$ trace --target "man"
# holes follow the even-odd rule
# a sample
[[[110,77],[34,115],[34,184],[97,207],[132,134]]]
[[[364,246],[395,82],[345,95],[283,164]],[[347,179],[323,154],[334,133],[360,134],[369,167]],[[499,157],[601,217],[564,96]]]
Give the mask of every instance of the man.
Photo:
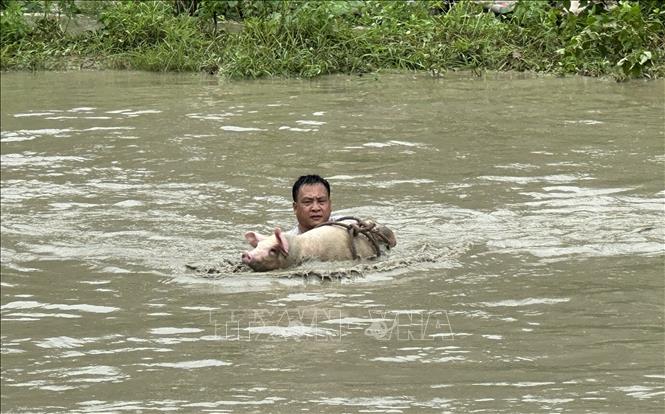
[[[301,234],[313,228],[317,225],[331,220],[331,211],[330,188],[328,181],[318,175],[306,175],[299,177],[294,184],[292,189],[293,207],[298,223],[288,234],[296,235]]]

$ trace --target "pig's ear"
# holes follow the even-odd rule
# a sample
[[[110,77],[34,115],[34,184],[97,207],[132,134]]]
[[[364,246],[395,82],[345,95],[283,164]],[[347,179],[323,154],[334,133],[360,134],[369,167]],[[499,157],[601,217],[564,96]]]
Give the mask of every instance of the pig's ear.
[[[251,231],[246,233],[245,232],[244,238],[249,242],[252,247],[256,247],[258,243],[266,238],[267,237]]]
[[[278,226],[275,230],[275,236],[278,242],[278,247],[285,256],[288,256],[289,248],[289,244],[285,236],[279,227]]]

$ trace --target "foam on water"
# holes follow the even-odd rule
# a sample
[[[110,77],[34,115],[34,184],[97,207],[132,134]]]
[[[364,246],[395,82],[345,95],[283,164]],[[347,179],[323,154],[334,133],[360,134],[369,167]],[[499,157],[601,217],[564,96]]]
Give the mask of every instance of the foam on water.
[[[192,369],[212,367],[227,366],[232,365],[231,363],[219,360],[211,359],[207,360],[198,360],[177,362],[151,363],[138,364],[142,366],[153,367],[175,368],[178,369]]]
[[[42,303],[35,301],[14,301],[1,306],[0,307],[1,310],[16,309],[42,309],[71,310],[75,310],[92,313],[100,313],[104,314],[113,312],[119,310],[120,308],[108,306],[104,306],[83,304],[76,304],[72,305],[68,304],[54,304]]]
[[[23,154],[3,154],[0,158],[0,162],[6,166],[18,167],[23,166],[44,166],[55,167],[60,166],[64,163],[73,162],[84,162],[87,160],[83,157],[71,156],[39,156],[25,153]]]
[[[154,328],[150,330],[151,334],[156,335],[170,335],[188,333],[195,333],[202,332],[202,329],[198,328],[182,328],[165,327],[161,328]]]
[[[550,305],[569,302],[571,298],[526,298],[528,299],[514,300],[506,300],[495,302],[485,302],[481,304],[488,307],[516,307],[538,305]]]
[[[249,127],[231,126],[223,126],[219,128],[225,131],[238,132],[264,131],[266,131],[265,129],[253,127]]]
[[[334,337],[338,335],[337,331],[316,326],[306,326],[298,324],[295,324],[290,326],[262,326],[245,328],[245,331],[251,336],[257,337],[260,336],[268,336],[284,338],[296,338],[319,337]]]

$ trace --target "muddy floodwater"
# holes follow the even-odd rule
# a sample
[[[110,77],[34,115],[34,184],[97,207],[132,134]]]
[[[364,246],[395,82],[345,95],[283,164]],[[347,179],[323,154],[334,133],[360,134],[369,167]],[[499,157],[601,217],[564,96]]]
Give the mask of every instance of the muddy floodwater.
[[[453,73],[440,79],[411,74],[272,81],[224,82],[212,77],[121,72],[6,74],[1,76],[1,401],[3,413],[238,412],[534,413],[557,412],[663,413],[665,406],[665,184],[664,81],[618,83],[598,79],[489,75],[481,78]],[[266,232],[295,225],[290,196],[292,181],[308,172],[321,174],[331,181],[334,214],[372,218],[394,229],[399,244],[389,254],[371,262],[307,263],[293,270],[258,274],[239,267],[246,230]]]

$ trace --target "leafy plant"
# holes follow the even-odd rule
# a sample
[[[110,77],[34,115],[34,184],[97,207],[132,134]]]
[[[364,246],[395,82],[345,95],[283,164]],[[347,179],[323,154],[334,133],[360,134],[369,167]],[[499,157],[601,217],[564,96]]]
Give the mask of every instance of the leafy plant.
[[[29,69],[82,67],[90,61],[97,66],[151,70],[208,71],[234,78],[273,76],[310,77],[339,72],[358,73],[388,69],[425,70],[437,75],[447,70],[468,69],[478,72],[485,70],[528,70],[596,76],[613,76],[618,79],[665,76],[665,12],[659,0],[621,1],[617,4],[604,0],[582,1],[588,7],[578,15],[564,11],[568,0],[525,0],[518,2],[513,14],[498,16],[483,9],[482,4],[466,0],[423,0],[407,1],[353,0],[312,1],[298,0],[102,0],[91,2],[68,0],[0,0],[5,9],[0,20],[2,69]],[[73,34],[61,29],[63,13],[71,19],[78,11],[99,18],[104,27],[98,31]],[[26,21],[22,13],[28,10],[45,14],[46,19]],[[216,22],[234,20],[237,30],[218,30]]]
[[[164,27],[174,19],[172,7],[167,3],[160,1],[144,1],[140,2],[118,2],[101,13],[100,20],[104,25],[103,34],[106,40],[114,50],[129,50],[150,44],[155,44],[163,41],[166,35]]]
[[[15,1],[11,1],[7,6],[0,18],[0,45],[4,46],[19,42],[29,33],[29,27],[23,16],[23,10],[20,4]]]
[[[606,12],[597,7],[591,7],[586,16],[569,16],[565,24],[574,28],[575,32],[558,52],[561,56],[561,68],[566,72],[578,72],[583,74],[596,75],[609,72],[620,78],[632,77],[648,70],[649,66],[653,65],[654,52],[650,51],[653,46],[662,50],[662,36],[660,41],[652,34],[663,33],[663,11],[654,10],[655,18],[648,13],[646,18],[638,2],[621,1],[618,5]]]

